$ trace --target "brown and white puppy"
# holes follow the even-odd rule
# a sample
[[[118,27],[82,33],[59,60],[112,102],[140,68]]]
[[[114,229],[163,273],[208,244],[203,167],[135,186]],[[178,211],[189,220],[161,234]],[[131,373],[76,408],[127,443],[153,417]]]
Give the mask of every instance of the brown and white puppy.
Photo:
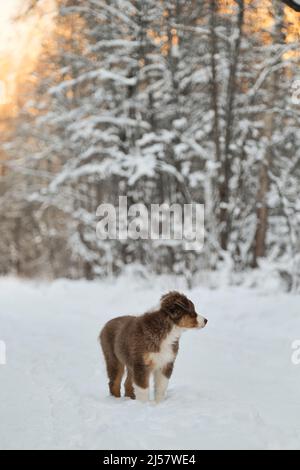
[[[104,327],[100,334],[100,341],[106,362],[110,393],[116,397],[121,397],[121,383],[126,366],[127,374],[125,385],[125,396],[143,401],[149,401],[149,383],[151,374],[154,373],[155,393],[155,399],[158,403],[164,398],[179,348],[179,339],[183,330],[195,328],[204,328],[207,323],[205,318],[196,313],[194,305],[186,296],[177,292],[170,292],[162,297],[159,309],[140,316],[124,316],[110,320]]]

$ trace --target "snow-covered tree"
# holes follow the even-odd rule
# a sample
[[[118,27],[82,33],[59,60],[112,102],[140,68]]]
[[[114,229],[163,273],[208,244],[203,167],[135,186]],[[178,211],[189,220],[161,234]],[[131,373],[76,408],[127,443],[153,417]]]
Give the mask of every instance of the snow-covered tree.
[[[282,3],[275,1],[232,0],[224,2],[220,0],[57,0],[56,26],[53,41],[45,45],[36,73],[34,93],[16,121],[14,134],[6,148],[11,160],[17,162],[10,170],[10,181],[1,194],[2,200],[18,199],[16,215],[7,221],[6,236],[13,232],[24,206],[30,218],[25,225],[36,241],[32,248],[24,250],[20,241],[14,241],[14,256],[23,260],[18,270],[23,273],[25,265],[37,273],[48,262],[46,272],[51,275],[92,278],[117,273],[126,265],[139,263],[156,272],[173,272],[184,275],[190,283],[200,270],[218,268],[221,262],[231,269],[240,271],[259,266],[267,258],[283,277],[288,287],[296,287],[299,276],[299,210],[297,196],[299,184],[299,105],[292,96],[291,85],[296,80],[299,63],[298,45]],[[142,202],[149,206],[154,203],[204,203],[206,208],[206,244],[202,253],[184,251],[183,243],[148,240],[99,240],[96,234],[97,208],[103,201],[117,205],[121,195],[127,195],[129,204]],[[28,250],[37,267],[27,261]],[[11,187],[18,183],[18,193]]]

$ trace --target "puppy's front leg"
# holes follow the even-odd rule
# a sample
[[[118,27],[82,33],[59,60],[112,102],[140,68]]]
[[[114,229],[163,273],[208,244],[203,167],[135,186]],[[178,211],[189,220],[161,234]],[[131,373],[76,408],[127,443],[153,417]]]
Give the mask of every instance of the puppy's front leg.
[[[173,369],[173,363],[170,363],[162,369],[159,369],[155,371],[154,377],[155,389],[155,398],[156,404],[160,402],[164,399],[167,389],[170,377],[171,377]]]
[[[137,363],[139,364],[135,364],[133,371],[134,390],[136,399],[140,401],[145,402],[149,401],[149,388],[150,372],[149,367],[143,364]]]
[[[134,390],[135,396],[138,401],[144,402],[148,402],[149,400],[149,386],[148,388],[144,388],[137,386],[139,385],[134,384]]]

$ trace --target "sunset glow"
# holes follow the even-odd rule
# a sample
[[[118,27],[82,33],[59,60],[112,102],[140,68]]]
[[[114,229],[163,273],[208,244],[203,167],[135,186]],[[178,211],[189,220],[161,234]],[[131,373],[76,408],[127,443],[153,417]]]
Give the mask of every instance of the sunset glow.
[[[18,92],[18,88],[30,74],[34,69],[37,63],[43,41],[47,35],[51,35],[53,26],[53,17],[55,14],[55,0],[40,0],[38,4],[38,8],[29,14],[24,15],[26,8],[26,0],[0,0],[0,105],[9,104],[15,104]],[[262,31],[270,26],[270,16],[267,8],[260,8],[259,17],[259,22],[257,16],[258,14],[256,10],[249,10],[248,15],[248,23],[253,32]],[[299,14],[297,14],[287,7],[286,12],[287,18],[289,22],[289,29],[287,37],[288,41],[294,41],[299,39],[300,31],[300,27]],[[232,12],[232,0],[224,0],[223,11],[229,14]],[[173,42],[175,46],[178,39],[175,31],[173,38]],[[169,38],[162,38],[158,36],[157,40],[163,43]],[[247,0],[250,4],[252,0]]]
[[[20,13],[24,13],[25,0],[0,0],[0,85],[0,104],[4,104],[15,103],[17,91],[17,86],[23,82],[31,71],[33,70],[40,52],[42,43],[45,36],[51,29],[51,21],[54,10],[54,5],[52,0],[45,0],[41,1],[39,10],[34,14],[30,14],[19,17]]]
[[[0,81],[0,105],[5,104],[7,99],[6,87],[5,83],[6,82]]]
[[[1,0],[0,17],[0,50],[3,51],[9,47],[10,40],[14,34],[14,30],[13,17],[17,12],[20,6],[20,0],[11,0],[8,2],[5,0]]]

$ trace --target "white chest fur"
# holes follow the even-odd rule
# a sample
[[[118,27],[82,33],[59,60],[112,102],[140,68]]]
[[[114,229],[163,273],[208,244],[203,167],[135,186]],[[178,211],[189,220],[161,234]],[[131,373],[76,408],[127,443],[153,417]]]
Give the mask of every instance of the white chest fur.
[[[152,353],[149,355],[154,369],[161,369],[169,363],[174,361],[175,357],[174,344],[179,340],[181,333],[181,328],[175,326],[168,335],[162,342],[160,347],[160,351],[156,353]]]

